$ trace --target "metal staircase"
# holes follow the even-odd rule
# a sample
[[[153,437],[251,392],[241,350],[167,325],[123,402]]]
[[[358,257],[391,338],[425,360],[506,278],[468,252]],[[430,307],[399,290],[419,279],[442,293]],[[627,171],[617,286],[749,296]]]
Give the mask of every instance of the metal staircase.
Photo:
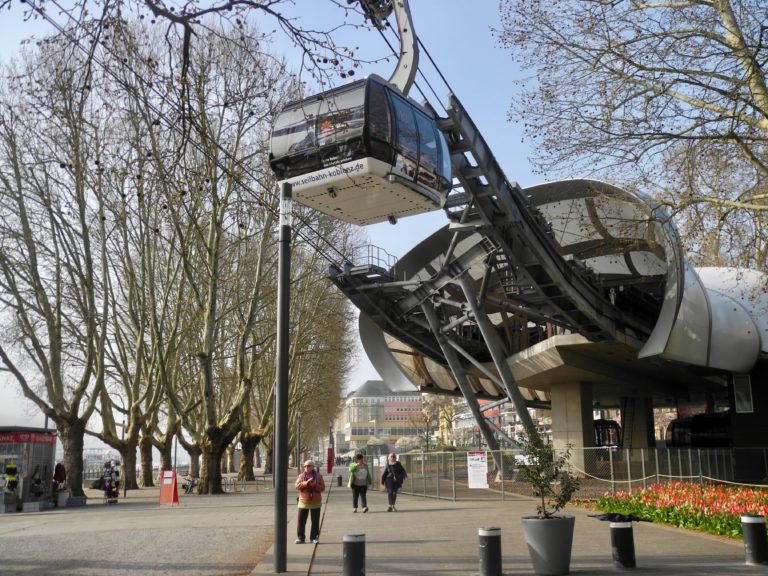
[[[595,341],[615,340],[618,332],[629,329],[646,336],[651,328],[648,324],[628,318],[619,312],[587,269],[574,260],[566,260],[558,252],[549,224],[536,208],[531,206],[518,184],[508,181],[483,137],[457,98],[450,94],[447,117],[437,123],[447,138],[452,156],[454,175],[459,184],[446,197],[443,208],[451,220],[463,225],[474,225],[497,249],[494,258],[496,272],[508,298],[525,314],[563,327]]]
[[[396,265],[386,274],[370,274],[370,267],[331,268],[331,279],[355,304],[386,332],[438,362],[444,362],[443,354],[421,308],[423,301],[436,298],[442,331],[479,362],[490,362],[489,346],[476,331],[470,331],[474,318],[459,294],[462,290],[457,280],[469,270],[484,269],[486,277],[480,282],[479,299],[486,299],[490,308],[516,314],[542,325],[550,324],[583,336],[592,341],[645,340],[652,329],[654,317],[643,308],[642,300],[628,284],[621,299],[579,260],[567,258],[560,254],[550,224],[517,184],[508,181],[484,139],[457,98],[451,94],[446,117],[437,121],[448,142],[456,184],[444,199],[443,208],[452,224],[441,240],[444,244],[439,262],[432,263],[428,279],[423,272],[417,279],[405,266]],[[451,247],[472,234],[478,235],[470,247],[454,251]],[[441,305],[440,301],[451,301],[451,293],[459,295],[457,305]],[[486,286],[495,287],[495,292],[485,291]],[[627,305],[627,297],[632,298],[632,306]]]

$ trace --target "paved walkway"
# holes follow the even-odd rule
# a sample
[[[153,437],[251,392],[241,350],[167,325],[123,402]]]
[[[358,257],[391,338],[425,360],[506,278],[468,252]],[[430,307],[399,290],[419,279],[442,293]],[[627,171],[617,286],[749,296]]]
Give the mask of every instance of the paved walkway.
[[[133,491],[116,505],[103,506],[97,492],[91,491],[88,506],[35,513],[0,514],[0,575],[29,575],[80,576],[108,574],[115,576],[164,575],[205,576],[260,575],[273,574],[273,491],[251,487],[245,492],[215,496],[180,495],[180,506],[158,506],[158,488]],[[342,574],[343,535],[363,532],[366,537],[366,576],[434,575],[439,576],[479,574],[477,528],[491,526],[501,527],[503,574],[526,575],[534,574],[521,533],[519,518],[534,511],[534,501],[523,497],[499,501],[445,501],[400,495],[397,512],[386,513],[386,495],[378,490],[369,494],[370,513],[352,513],[350,490],[329,480],[319,545],[295,545],[295,508],[292,497],[288,517],[288,574],[313,576]],[[768,574],[767,566],[745,566],[742,542],[640,522],[634,528],[638,574],[683,575]],[[569,509],[577,517],[571,573],[585,576],[617,573],[611,561],[609,524],[589,517],[587,510]]]
[[[86,489],[89,499],[85,507],[54,509],[43,512],[0,514],[0,575],[71,576],[137,576],[141,575],[226,576],[249,574],[272,543],[273,509],[274,498],[271,491],[229,494],[218,496],[180,495],[180,505],[159,507],[159,488],[128,491],[127,498],[121,498],[117,504],[104,505],[98,491]]]
[[[520,525],[520,517],[535,512],[535,502],[529,498],[521,497],[498,501],[463,501],[455,502],[402,495],[398,497],[397,512],[386,512],[386,494],[378,491],[369,494],[369,514],[352,513],[351,489],[336,487],[335,481],[328,495],[322,519],[320,544],[295,545],[295,513],[289,512],[288,573],[312,576],[337,576],[343,574],[343,535],[365,533],[366,576],[420,576],[477,575],[479,571],[478,527],[501,527],[502,547],[502,567],[505,575],[534,575]],[[743,543],[738,541],[643,522],[633,525],[638,574],[699,576],[704,575],[767,574],[768,566],[745,566]],[[588,516],[594,512],[571,507],[567,512],[576,516],[571,573],[584,576],[591,575],[616,574],[612,559],[609,524]],[[271,548],[250,576],[273,574],[274,559]]]

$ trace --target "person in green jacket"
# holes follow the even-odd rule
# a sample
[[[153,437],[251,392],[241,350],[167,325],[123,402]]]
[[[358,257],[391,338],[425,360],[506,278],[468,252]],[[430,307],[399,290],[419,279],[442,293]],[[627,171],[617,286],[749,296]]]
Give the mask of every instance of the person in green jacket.
[[[368,466],[365,462],[363,454],[356,454],[354,460],[349,466],[349,477],[348,486],[352,489],[353,503],[353,513],[356,513],[358,509],[358,501],[361,500],[363,513],[367,513],[369,509],[367,505],[367,494],[368,486],[372,484],[372,477]]]

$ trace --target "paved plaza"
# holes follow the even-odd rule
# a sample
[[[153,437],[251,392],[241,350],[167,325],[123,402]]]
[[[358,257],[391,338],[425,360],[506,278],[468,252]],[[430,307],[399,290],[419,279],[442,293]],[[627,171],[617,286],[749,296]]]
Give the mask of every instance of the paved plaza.
[[[161,575],[273,575],[273,491],[250,485],[245,491],[216,496],[180,495],[180,505],[158,506],[158,488],[131,491],[115,505],[103,505],[97,491],[87,491],[91,498],[85,507],[48,510],[44,512],[0,515],[0,573],[4,575],[118,576]],[[400,495],[396,512],[386,513],[386,494],[376,490],[369,494],[370,513],[352,513],[350,490],[329,477],[319,545],[295,545],[295,506],[289,490],[287,574],[314,576],[342,574],[342,541],[344,534],[366,534],[366,576],[425,575],[470,575],[479,573],[477,529],[492,526],[501,527],[504,574],[533,575],[518,519],[533,512],[536,503],[529,498],[513,497],[503,500],[450,501]],[[638,574],[700,575],[705,574],[767,574],[768,566],[745,566],[742,542],[646,523],[637,523],[634,530]],[[585,576],[617,573],[612,563],[609,524],[589,517],[589,511],[571,507],[568,512],[577,516],[571,573]]]

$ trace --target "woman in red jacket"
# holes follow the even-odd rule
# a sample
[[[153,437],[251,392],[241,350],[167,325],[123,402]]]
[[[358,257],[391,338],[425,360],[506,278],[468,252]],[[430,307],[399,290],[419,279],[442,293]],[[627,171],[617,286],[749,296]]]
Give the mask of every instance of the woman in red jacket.
[[[300,544],[305,542],[305,530],[307,517],[311,515],[310,541],[314,544],[318,543],[319,533],[320,510],[322,502],[322,493],[325,489],[323,477],[316,469],[312,460],[307,460],[304,464],[304,470],[297,478],[295,486],[299,493],[298,501],[297,536],[295,543]]]

